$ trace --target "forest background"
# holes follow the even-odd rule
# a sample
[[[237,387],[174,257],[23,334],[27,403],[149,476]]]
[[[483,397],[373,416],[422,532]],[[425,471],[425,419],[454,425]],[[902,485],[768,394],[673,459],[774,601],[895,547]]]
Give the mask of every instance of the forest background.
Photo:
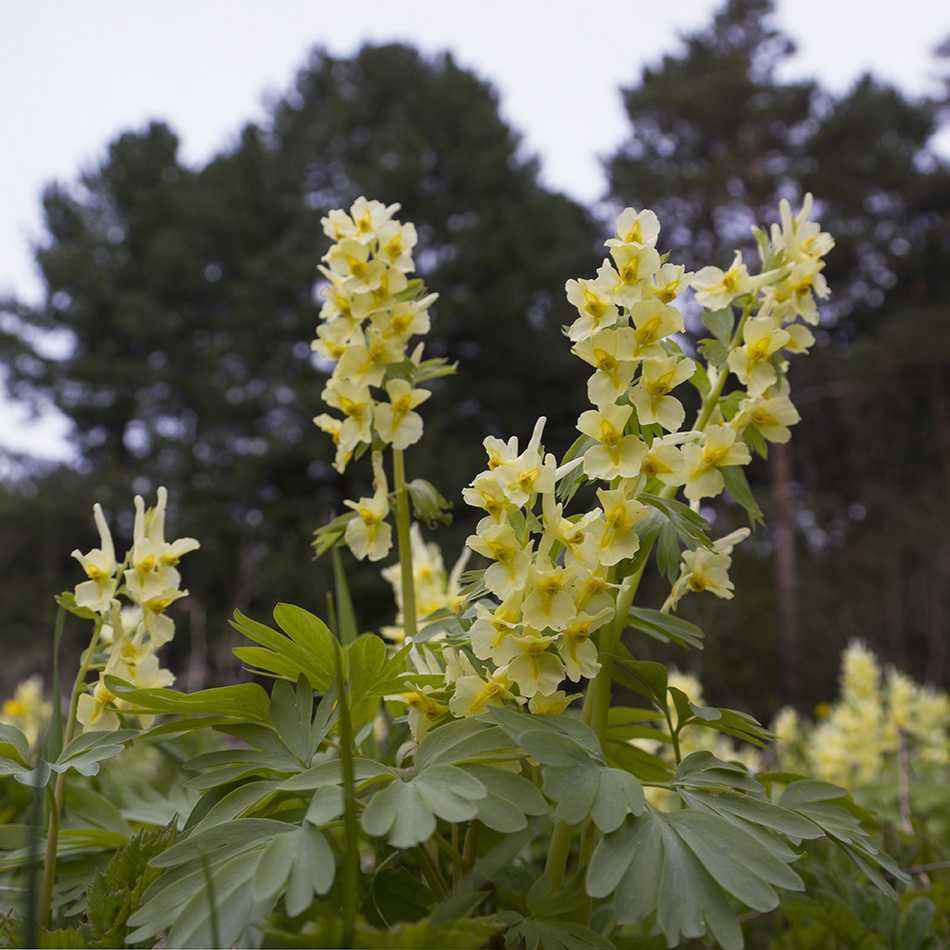
[[[585,381],[559,330],[573,319],[562,288],[567,275],[594,272],[603,254],[604,225],[589,209],[541,184],[537,162],[524,158],[489,83],[444,56],[428,58],[407,45],[381,45],[341,58],[316,50],[263,122],[244,126],[236,145],[199,168],[183,164],[175,131],[160,122],[122,134],[110,144],[98,167],[43,194],[45,239],[36,255],[46,288],[42,304],[0,300],[0,356],[11,398],[38,407],[48,400],[71,419],[78,462],[68,467],[14,457],[0,495],[0,617],[7,646],[0,695],[48,662],[57,592],[75,585],[77,565],[68,552],[95,537],[88,511],[99,500],[123,541],[130,537],[129,498],[168,486],[174,533],[201,540],[189,568],[190,597],[173,606],[180,633],[168,662],[185,690],[246,678],[233,656],[232,610],[266,616],[280,600],[323,613],[331,566],[310,560],[311,532],[342,510],[342,498],[368,494],[369,466],[334,472],[330,440],[312,425],[325,372],[309,349],[320,305],[317,260],[326,248],[319,218],[361,195],[402,205],[401,216],[419,226],[418,270],[438,294],[429,354],[460,362],[459,375],[436,381],[426,417],[430,437],[411,452],[412,473],[430,479],[454,505],[454,523],[435,534],[451,564],[475,524],[458,493],[481,468],[484,435],[527,437],[544,406],[548,447],[560,456],[573,441]],[[940,98],[916,99],[868,75],[844,94],[776,76],[792,45],[771,25],[769,0],[730,0],[715,18],[623,92],[630,135],[607,163],[610,213],[626,205],[656,209],[665,226],[659,244],[681,262],[728,264],[729,248],[742,245],[752,255],[749,225],[775,219],[779,200],[815,193],[822,223],[838,240],[825,272],[831,288],[812,359],[790,369],[801,420],[791,446],[772,445],[768,460],[749,472],[767,520],[736,553],[732,576],[740,596],[730,606],[706,597],[685,600],[680,612],[707,630],[706,650],[688,657],[711,703],[749,709],[765,720],[785,701],[804,709],[834,696],[840,649],[855,635],[920,681],[950,686],[950,168],[933,149],[933,137],[950,116],[950,83]],[[395,607],[375,565],[348,565],[362,630],[391,622]],[[746,522],[741,508],[724,503],[706,513],[719,536]],[[637,656],[683,662],[683,656],[637,641]],[[51,333],[70,342],[65,356],[44,346]]]

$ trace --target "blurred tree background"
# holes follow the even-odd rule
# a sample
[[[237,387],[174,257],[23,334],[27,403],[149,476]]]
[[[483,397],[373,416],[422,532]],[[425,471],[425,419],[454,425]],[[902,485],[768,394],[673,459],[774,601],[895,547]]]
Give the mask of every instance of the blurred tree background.
[[[427,60],[408,46],[387,44],[339,59],[317,50],[262,125],[245,127],[235,147],[198,170],[180,164],[175,133],[160,122],[117,138],[97,168],[44,194],[47,239],[36,254],[48,289],[43,307],[2,304],[0,354],[14,399],[55,405],[73,421],[78,465],[47,470],[20,459],[21,476],[0,490],[4,535],[0,551],[0,609],[10,650],[2,691],[46,660],[55,610],[51,595],[81,579],[69,550],[94,546],[91,503],[101,501],[123,541],[131,535],[131,496],[166,484],[174,502],[170,529],[203,544],[182,566],[193,596],[181,602],[172,665],[190,687],[239,676],[228,619],[235,607],[265,620],[279,600],[322,612],[330,581],[327,565],[310,560],[310,533],[368,487],[367,460],[336,475],[329,438],[314,427],[324,377],[310,350],[320,304],[316,263],[327,246],[319,218],[361,195],[403,205],[399,217],[418,226],[417,269],[439,298],[426,352],[459,362],[459,375],[441,380],[424,410],[427,437],[408,453],[409,477],[426,476],[455,504],[456,523],[438,534],[449,563],[475,523],[458,492],[485,464],[480,442],[486,434],[527,437],[539,413],[548,415],[545,443],[560,455],[573,440],[587,375],[559,331],[572,317],[562,289],[567,277],[594,275],[607,225],[567,197],[546,190],[499,112],[493,88],[445,56]],[[679,262],[728,264],[734,246],[753,256],[748,226],[775,220],[780,199],[815,193],[822,223],[838,240],[826,272],[832,288],[813,355],[792,365],[793,398],[803,417],[792,442],[749,473],[766,503],[766,524],[736,553],[734,602],[688,597],[679,610],[707,630],[708,650],[692,657],[714,703],[747,707],[767,718],[784,699],[806,707],[834,695],[838,651],[852,635],[915,676],[947,687],[950,622],[950,276],[950,172],[930,146],[947,101],[916,101],[868,76],[840,97],[811,82],[781,82],[776,75],[792,44],[770,25],[770,0],[729,0],[713,22],[624,91],[630,136],[606,164],[610,189],[602,218],[629,204],[655,208],[664,226],[659,243]],[[376,565],[360,565],[351,575],[364,629],[389,621],[394,610]],[[723,505],[713,513],[717,535],[741,523],[738,510]],[[636,640],[635,653],[685,660]]]

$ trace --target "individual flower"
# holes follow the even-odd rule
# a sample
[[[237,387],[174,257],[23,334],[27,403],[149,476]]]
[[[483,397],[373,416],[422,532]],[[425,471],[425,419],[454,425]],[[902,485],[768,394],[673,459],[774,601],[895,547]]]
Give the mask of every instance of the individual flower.
[[[740,435],[748,426],[757,429],[768,442],[786,443],[791,438],[790,426],[800,422],[800,416],[791,401],[785,394],[751,396],[741,401],[736,415],[729,423]]]
[[[116,591],[118,581],[115,575],[118,568],[111,533],[99,503],[94,503],[94,517],[100,536],[100,547],[93,549],[84,555],[77,549],[73,551],[71,556],[77,559],[90,579],[76,586],[75,597],[78,605],[89,609],[101,615],[106,614],[111,608],[111,600]]]
[[[532,697],[538,693],[549,694],[554,692],[564,678],[565,666],[558,655],[548,650],[548,646],[557,640],[557,636],[544,636],[534,629],[526,628],[523,636],[510,638],[519,651],[519,655],[512,659],[507,667],[507,675],[510,680],[517,684],[521,695],[525,697]]]
[[[651,359],[644,362],[641,377],[631,391],[630,397],[636,407],[641,425],[658,424],[667,431],[674,432],[681,426],[685,418],[685,411],[679,400],[670,394],[676,387],[690,378],[696,370],[692,360],[672,356],[664,359]]]
[[[489,590],[502,600],[508,597],[516,590],[524,586],[531,563],[531,541],[526,548],[520,545],[514,530],[509,523],[498,525],[488,525],[482,531],[467,538],[466,543],[472,550],[495,561],[485,572],[484,581]]]
[[[578,309],[579,316],[568,330],[568,337],[574,341],[589,337],[597,330],[608,327],[618,319],[619,311],[613,299],[612,289],[607,280],[600,278],[596,280],[584,279],[576,280],[572,279],[567,281],[565,287],[568,301]]]
[[[618,329],[605,329],[597,331],[588,339],[577,340],[571,351],[597,370],[588,381],[588,397],[595,406],[602,406],[615,401],[626,392],[636,372],[638,362],[634,357],[636,346],[635,332],[629,326]]]
[[[634,338],[636,342],[634,350],[634,357],[640,359],[662,359],[667,356],[659,341],[684,330],[684,323],[682,315],[677,309],[662,302],[659,298],[655,297],[641,302],[630,309],[630,316],[634,326]]]
[[[698,547],[694,550],[683,551],[680,573],[674,584],[670,595],[662,608],[665,613],[675,609],[680,599],[688,592],[701,593],[707,591],[722,599],[732,599],[734,586],[728,576],[728,570],[731,565],[731,554],[734,547],[751,533],[747,527],[735,531],[713,543],[712,548]]]
[[[716,311],[730,305],[735,298],[755,291],[778,277],[780,272],[776,270],[752,277],[743,261],[741,251],[736,251],[732,265],[726,271],[714,266],[704,267],[693,276],[692,283],[697,302],[703,307],[711,311]]]
[[[578,682],[581,677],[592,678],[599,672],[600,666],[597,648],[590,640],[591,633],[610,621],[614,615],[613,609],[605,608],[593,615],[583,612],[578,612],[570,623],[561,632],[562,636],[556,647],[564,663],[567,677],[574,682]]]
[[[503,706],[506,699],[522,703],[524,699],[516,696],[511,690],[512,683],[507,667],[497,668],[494,673],[486,672],[484,677],[477,673],[469,660],[462,655],[460,659],[465,673],[454,680],[455,690],[449,704],[451,714],[456,718],[465,718],[483,715],[489,706]]]
[[[632,208],[626,208],[617,219],[615,227],[615,237],[607,240],[605,244],[610,247],[633,243],[643,245],[655,245],[659,234],[660,228],[659,220],[654,212],[648,209],[637,212]]]
[[[415,443],[421,438],[423,431],[422,417],[413,410],[431,396],[431,391],[413,387],[405,380],[396,378],[386,383],[386,390],[391,402],[376,404],[374,415],[375,428],[383,442],[392,444],[394,449],[402,450]]]
[[[588,410],[579,417],[577,427],[581,432],[596,440],[599,444],[588,449],[584,456],[583,469],[588,478],[599,478],[610,481],[619,476],[633,478],[639,473],[641,463],[647,447],[636,435],[624,435],[624,428],[633,411],[632,407],[608,403],[600,410]]]
[[[639,548],[639,538],[636,532],[637,523],[647,517],[651,509],[641,503],[627,497],[621,489],[608,490],[598,489],[597,494],[602,506],[603,517],[590,523],[589,529],[596,539],[599,560],[602,565],[609,566],[634,555]]]
[[[357,503],[346,499],[343,503],[356,511],[358,516],[348,521],[344,533],[344,539],[354,556],[360,560],[367,558],[372,561],[380,560],[387,555],[392,546],[392,529],[387,520],[389,513],[388,484],[383,470],[381,453],[373,452],[373,461],[375,489],[373,496],[360,498]]]
[[[787,345],[791,338],[790,333],[775,324],[769,317],[749,318],[743,326],[743,335],[744,345],[729,352],[728,363],[730,368],[753,396],[761,394],[777,381],[777,371],[770,361],[770,357]]]
[[[751,460],[749,449],[744,443],[736,441],[736,431],[727,425],[711,425],[704,431],[704,444],[684,444],[682,452],[687,471],[684,493],[690,501],[696,501],[704,497],[716,496],[724,489],[724,483],[720,467],[748,464]]]

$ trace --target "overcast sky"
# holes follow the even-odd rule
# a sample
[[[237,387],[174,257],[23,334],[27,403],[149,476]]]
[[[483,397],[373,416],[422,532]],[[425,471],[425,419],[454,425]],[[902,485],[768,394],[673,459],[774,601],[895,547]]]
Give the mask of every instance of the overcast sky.
[[[151,119],[165,120],[181,138],[184,162],[198,165],[231,145],[244,122],[265,118],[265,97],[285,92],[310,48],[321,44],[334,54],[352,54],[363,41],[408,41],[429,54],[451,48],[458,61],[498,87],[503,117],[524,136],[525,151],[541,156],[544,182],[589,204],[605,190],[599,160],[621,144],[628,130],[618,89],[636,82],[643,67],[678,49],[677,34],[705,27],[720,4],[711,0],[627,0],[622,4],[594,4],[572,0],[481,0],[477,4],[432,0],[362,0],[346,3],[330,0],[188,0],[131,3],[114,0],[35,0],[29,3],[0,4],[0,125],[5,143],[0,155],[0,290],[35,302],[42,291],[32,263],[31,244],[40,238],[40,192],[52,180],[68,181],[100,160],[109,141],[124,130],[141,128]],[[777,24],[796,42],[799,52],[781,74],[783,78],[814,77],[838,93],[868,70],[916,95],[940,92],[939,76],[950,68],[932,57],[933,48],[950,34],[950,4],[937,0],[778,0]],[[15,436],[0,420],[0,444],[57,451],[56,426],[32,424]]]

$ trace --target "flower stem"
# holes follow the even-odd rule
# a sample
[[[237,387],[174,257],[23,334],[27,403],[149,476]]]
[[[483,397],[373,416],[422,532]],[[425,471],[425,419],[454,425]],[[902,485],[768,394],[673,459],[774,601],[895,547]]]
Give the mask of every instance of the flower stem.
[[[569,855],[574,830],[574,826],[561,819],[556,819],[549,846],[545,870],[552,880],[552,891],[558,891],[562,885]]]
[[[410,511],[408,490],[406,486],[403,451],[398,449],[393,449],[393,462],[394,490],[396,502],[396,523],[400,565],[402,597],[403,627],[406,641],[414,640],[417,633],[417,625],[410,530]]]
[[[602,628],[599,649],[600,669],[588,688],[581,714],[581,720],[592,727],[602,745],[605,741],[611,694],[613,656],[627,622],[627,617],[634,600],[646,563],[645,559],[639,570],[625,579],[626,588],[618,593],[615,616],[610,624]]]
[[[64,770],[58,774],[52,798],[42,885],[40,898],[38,920],[41,927],[49,929],[53,887],[55,876],[58,842],[59,820],[65,796],[67,776],[68,772]],[[85,690],[85,682],[99,637],[104,618],[100,616],[97,620],[89,645],[83,656],[73,687],[62,743],[63,749],[67,747],[74,737],[79,699]]]

